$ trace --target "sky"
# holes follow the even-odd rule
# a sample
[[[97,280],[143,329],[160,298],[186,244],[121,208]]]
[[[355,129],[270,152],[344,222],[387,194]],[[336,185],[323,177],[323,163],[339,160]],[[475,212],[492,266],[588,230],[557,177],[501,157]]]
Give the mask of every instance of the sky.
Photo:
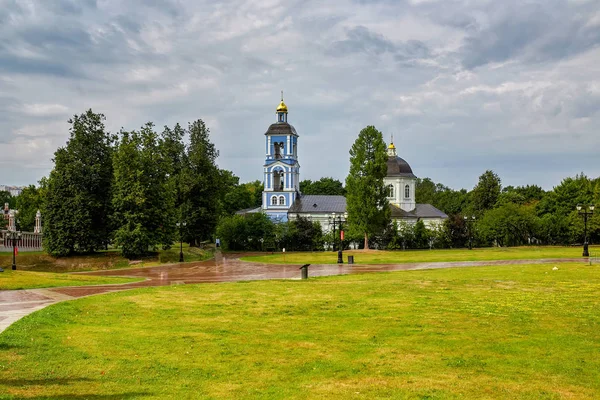
[[[566,177],[582,172],[591,177],[600,176],[600,2],[596,0],[330,0],[230,0],[0,0],[0,184],[33,185],[53,168],[52,154],[69,139],[69,118],[88,109],[105,114],[108,131],[134,130],[151,120],[160,132],[163,126],[203,119],[211,129],[211,138],[220,152],[219,167],[233,171],[244,182],[262,178],[265,132],[274,120],[282,89],[289,109],[288,119],[300,135],[298,149],[301,179],[316,180],[327,175],[343,181],[348,173],[350,147],[363,127],[374,124],[388,142],[392,134],[400,157],[405,159],[419,178],[428,177],[453,188],[471,189],[485,170],[497,172],[504,186],[534,184],[550,189]]]

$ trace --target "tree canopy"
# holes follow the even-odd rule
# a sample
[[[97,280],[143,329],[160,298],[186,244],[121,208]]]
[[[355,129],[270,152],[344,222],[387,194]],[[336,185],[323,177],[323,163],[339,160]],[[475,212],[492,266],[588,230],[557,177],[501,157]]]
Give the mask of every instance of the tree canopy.
[[[387,160],[386,147],[381,133],[373,126],[368,126],[361,130],[350,151],[350,170],[346,180],[348,221],[351,229],[364,235],[364,248],[369,249],[369,236],[381,232],[389,224],[390,212],[384,180],[387,173]]]

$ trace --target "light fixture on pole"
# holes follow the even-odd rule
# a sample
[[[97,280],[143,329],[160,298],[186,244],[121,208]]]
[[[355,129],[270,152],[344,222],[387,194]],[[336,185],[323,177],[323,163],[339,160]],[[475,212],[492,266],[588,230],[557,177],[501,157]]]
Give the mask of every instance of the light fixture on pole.
[[[589,211],[585,209],[585,208],[578,204],[576,208],[579,214],[583,216],[584,222],[584,236],[583,253],[583,257],[589,257],[588,241],[587,234],[587,224],[588,216],[589,216],[593,215],[595,207],[594,205],[589,205]]]
[[[343,236],[342,238],[343,232],[343,225],[346,221],[347,213],[341,214],[332,213],[328,218],[329,226],[333,225],[333,231],[334,249],[335,251],[336,235],[336,226],[338,227],[339,233],[338,258],[337,263],[342,264],[343,262]]]
[[[467,226],[468,234],[468,246],[469,250],[472,250],[472,225],[476,218],[475,216],[464,216],[464,220]]]

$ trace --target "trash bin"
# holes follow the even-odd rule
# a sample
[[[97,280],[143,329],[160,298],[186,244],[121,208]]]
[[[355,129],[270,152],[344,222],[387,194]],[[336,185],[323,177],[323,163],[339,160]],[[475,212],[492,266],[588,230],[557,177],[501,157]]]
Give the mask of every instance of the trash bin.
[[[349,255],[348,258],[348,264],[354,264],[354,257],[353,255]]]
[[[301,274],[301,279],[307,279],[308,277],[308,268],[310,265],[311,264],[306,264],[301,267],[300,266]]]

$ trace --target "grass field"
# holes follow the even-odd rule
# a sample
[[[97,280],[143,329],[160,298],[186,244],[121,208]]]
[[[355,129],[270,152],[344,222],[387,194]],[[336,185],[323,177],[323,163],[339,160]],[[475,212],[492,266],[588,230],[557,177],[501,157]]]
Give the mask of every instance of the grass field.
[[[424,262],[459,261],[478,261],[524,259],[561,258],[570,258],[581,257],[583,250],[579,247],[538,246],[532,247],[484,248],[470,250],[464,249],[422,250],[388,251],[371,250],[367,251],[360,250],[356,251],[344,251],[344,263],[349,255],[353,255],[355,264],[384,264]],[[337,262],[337,252],[327,251],[329,252],[291,252],[260,255],[243,257],[242,260],[256,262],[290,264],[333,264]],[[589,250],[593,253],[600,253],[600,246],[591,246]]]
[[[115,284],[139,281],[141,279],[133,278],[99,277],[58,273],[50,273],[26,271],[17,270],[13,271],[9,269],[0,274],[0,290],[42,288],[51,287],[74,286],[109,284]]]
[[[0,399],[325,399],[600,399],[600,269],[596,266],[568,263],[553,270],[553,264],[428,270],[318,278],[305,281],[272,281],[173,286],[115,293],[56,304],[18,321],[0,335]]]
[[[53,257],[43,252],[21,252],[17,257],[17,266],[18,270],[38,271],[47,272],[69,272],[114,269],[154,266],[167,263],[176,263],[179,259],[179,245],[168,250],[162,250],[155,254],[139,259],[139,263],[131,264],[129,260],[121,256],[120,251],[116,250],[102,251],[93,254],[72,256],[68,257]],[[210,249],[202,249],[185,245],[183,247],[185,261],[201,261],[211,257],[214,252]],[[10,269],[12,262],[12,253],[0,253],[0,266]]]

